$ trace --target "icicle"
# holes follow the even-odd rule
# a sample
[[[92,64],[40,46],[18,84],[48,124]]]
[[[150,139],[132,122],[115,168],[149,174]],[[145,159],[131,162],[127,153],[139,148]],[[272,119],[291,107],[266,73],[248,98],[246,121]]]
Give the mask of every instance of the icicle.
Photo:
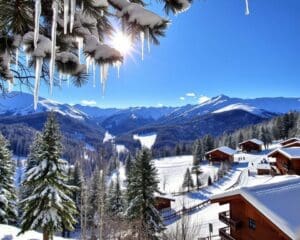
[[[122,62],[118,61],[115,63],[114,64],[114,65],[117,69],[117,77],[120,78],[120,69]]]
[[[249,15],[250,14],[249,7],[248,0],[245,0],[245,4],[246,10],[245,11],[245,15]]]
[[[67,30],[69,19],[69,0],[64,0],[64,34],[67,34]]]
[[[59,81],[61,87],[62,85],[62,79],[63,75],[60,71],[59,74]]]
[[[83,38],[79,37],[76,37],[76,41],[78,44],[78,55],[79,63],[81,63],[81,54],[83,46]]]
[[[104,12],[101,8],[100,14],[102,18],[104,16]]]
[[[36,0],[35,3],[35,20],[34,37],[34,48],[38,47],[37,46],[37,44],[39,37],[39,21],[41,13],[41,0]]]
[[[92,64],[93,74],[93,86],[95,89],[96,85],[96,67],[95,60],[93,60],[93,66]]]
[[[12,92],[13,88],[13,81],[15,80],[11,79],[9,80],[8,81],[8,91],[9,93]],[[7,65],[9,72],[11,68],[10,58],[9,57],[8,65],[8,67]],[[6,54],[8,57],[7,51],[6,49]]]
[[[19,60],[19,50],[17,47],[15,55],[15,63],[16,71],[18,71],[19,63],[18,64]]]
[[[76,0],[71,0],[71,8],[70,23],[70,31],[72,34],[74,23],[75,14],[76,8]]]
[[[104,96],[105,91],[106,83],[108,75],[109,65],[110,64],[105,63],[104,64],[100,66],[100,72],[101,80],[102,92]]]
[[[91,64],[93,60],[88,56],[86,58],[86,72],[89,73],[89,71]]]
[[[147,43],[148,53],[150,53],[150,37],[149,28],[147,28],[145,32],[147,40]]]
[[[68,73],[67,78],[67,83],[69,89],[70,86],[70,75]]]
[[[82,0],[81,5],[81,11],[85,10],[84,9],[84,0]]]
[[[50,94],[52,94],[53,87],[53,83],[55,67],[55,63],[56,45],[56,35],[57,23],[58,9],[58,5],[56,1],[54,0],[52,5],[53,11],[52,29],[51,37],[52,39],[51,53],[50,66]]]
[[[8,93],[11,93],[13,90],[14,85],[13,84],[13,80],[8,80],[8,91],[7,89]]]
[[[143,31],[140,32],[141,47],[141,51],[143,52],[141,52],[142,60],[144,60],[144,41],[145,35]]]
[[[34,110],[36,110],[37,109],[38,99],[40,83],[40,79],[41,75],[43,62],[43,58],[39,57],[37,58],[36,58],[35,75],[34,93]]]

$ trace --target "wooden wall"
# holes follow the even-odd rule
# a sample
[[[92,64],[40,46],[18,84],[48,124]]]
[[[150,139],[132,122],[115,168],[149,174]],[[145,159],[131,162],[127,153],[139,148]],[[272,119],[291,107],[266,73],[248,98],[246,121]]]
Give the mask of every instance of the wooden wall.
[[[267,218],[263,215],[254,207],[241,196],[237,196],[229,201],[230,207],[230,215],[232,219],[241,221],[241,226],[236,229],[231,229],[231,235],[237,240],[289,240],[291,239],[287,236]],[[248,224],[249,218],[253,219],[256,224],[255,230],[249,228]]]
[[[242,144],[240,144],[240,147],[243,152],[251,152],[256,151],[258,152],[262,150],[260,145],[254,143],[249,141],[250,142],[246,142]]]
[[[216,162],[227,161],[232,162],[234,159],[234,157],[232,156],[222,152],[218,150],[216,150],[208,154],[206,154],[206,159],[210,161]]]

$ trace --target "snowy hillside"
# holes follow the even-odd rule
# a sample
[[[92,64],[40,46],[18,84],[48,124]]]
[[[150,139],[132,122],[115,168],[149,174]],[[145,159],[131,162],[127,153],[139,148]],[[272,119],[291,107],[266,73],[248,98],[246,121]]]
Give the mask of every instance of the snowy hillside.
[[[39,100],[38,106],[36,111],[34,111],[33,102],[33,96],[30,94],[13,92],[7,97],[0,97],[0,114],[19,115],[25,115],[42,112],[53,111],[60,113],[62,115],[71,117],[77,119],[84,119],[88,116],[79,110],[67,104],[62,104],[58,102],[52,100],[46,99],[40,97]]]
[[[19,228],[7,225],[0,224],[0,239],[3,240],[41,240],[43,239],[43,235],[42,234],[35,231],[29,231],[24,234],[17,236],[17,235],[20,231],[20,229]],[[58,237],[54,237],[54,240],[66,240],[66,238]],[[71,240],[70,238],[69,240]]]
[[[249,112],[253,114],[258,115],[264,116],[264,111],[253,106],[248,105],[240,103],[236,103],[238,104],[232,104],[227,106],[223,108],[221,108],[215,111],[212,112],[215,113],[219,113],[228,111],[237,110],[241,110]]]

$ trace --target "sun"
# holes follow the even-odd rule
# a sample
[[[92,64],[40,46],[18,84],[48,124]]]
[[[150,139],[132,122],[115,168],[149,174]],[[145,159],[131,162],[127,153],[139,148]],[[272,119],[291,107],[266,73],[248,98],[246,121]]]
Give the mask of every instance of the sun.
[[[111,39],[111,41],[112,47],[113,47],[119,51],[123,56],[127,55],[131,52],[132,48],[132,42],[130,36],[127,35],[120,31],[116,31],[113,35]]]

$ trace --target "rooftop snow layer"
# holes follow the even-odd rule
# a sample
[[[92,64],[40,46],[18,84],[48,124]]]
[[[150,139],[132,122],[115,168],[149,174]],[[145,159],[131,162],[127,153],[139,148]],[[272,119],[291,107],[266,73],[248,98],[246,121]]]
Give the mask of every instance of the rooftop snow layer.
[[[279,152],[286,156],[287,157],[291,159],[300,159],[300,147],[295,147],[291,148],[279,148],[275,150],[268,154],[268,156],[270,156],[274,153],[278,151]]]
[[[252,139],[246,140],[239,144],[242,144],[249,141],[250,142],[252,142],[258,145],[263,145],[263,142],[261,140],[254,138]]]
[[[271,221],[284,232],[292,239],[296,239],[296,235],[300,227],[300,220],[299,216],[300,208],[300,178],[288,180],[276,183],[243,188],[236,190],[227,192],[213,196],[211,199],[217,199],[237,195],[241,195],[248,201],[266,217]],[[284,204],[285,201],[289,204]]]
[[[287,142],[292,140],[299,141],[300,141],[300,139],[298,138],[290,138],[286,140],[285,140],[279,143],[282,145],[283,145]]]
[[[214,149],[206,153],[207,154],[212,152],[218,150],[229,155],[232,155],[236,153],[236,150],[230,148],[226,146],[221,146],[221,147]]]

